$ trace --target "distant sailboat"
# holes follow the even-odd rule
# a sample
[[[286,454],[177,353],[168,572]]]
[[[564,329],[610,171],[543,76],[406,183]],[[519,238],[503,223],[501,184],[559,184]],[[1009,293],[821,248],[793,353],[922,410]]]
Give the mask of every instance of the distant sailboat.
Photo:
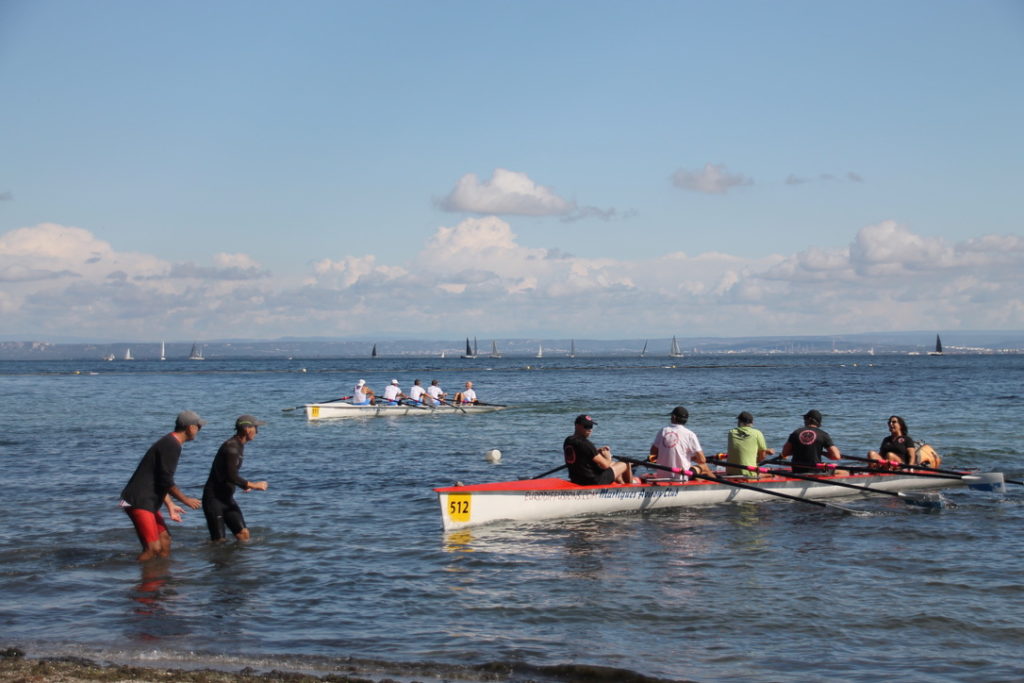
[[[133,360],[134,360],[133,356],[132,356],[130,348],[128,348],[125,353],[124,360],[128,361]]]
[[[676,358],[684,356],[680,350],[677,340],[675,336],[673,336],[670,352],[670,357]]]
[[[440,358],[443,359],[446,357],[446,353],[443,349],[440,355]]]
[[[470,344],[468,337],[466,339],[465,353],[460,356],[461,358],[466,359],[473,359],[478,358],[473,348]]]
[[[160,359],[162,361],[166,361],[165,344],[162,340],[161,344]]]
[[[537,355],[536,353],[536,358],[541,359],[539,358],[543,358],[543,352],[542,345],[539,345]]]
[[[112,353],[108,353],[104,358],[104,360],[109,361],[114,361],[116,356]]]
[[[647,348],[648,342],[646,339],[643,347],[640,353],[641,358],[645,357]]]
[[[570,358],[575,358],[576,356],[576,352],[574,340],[573,338],[570,343],[570,350],[568,356]]]
[[[936,350],[928,352],[928,355],[938,356],[943,354],[943,350],[940,338],[938,334],[936,334],[935,349]]]
[[[491,351],[489,355],[490,358],[501,358],[502,356],[498,351],[496,344],[496,341],[492,340],[492,347]]]
[[[375,358],[378,356],[376,343],[375,345],[374,343],[371,352],[371,357]]]
[[[196,360],[200,361],[205,359],[201,347],[197,344],[193,344],[189,357],[189,360]]]

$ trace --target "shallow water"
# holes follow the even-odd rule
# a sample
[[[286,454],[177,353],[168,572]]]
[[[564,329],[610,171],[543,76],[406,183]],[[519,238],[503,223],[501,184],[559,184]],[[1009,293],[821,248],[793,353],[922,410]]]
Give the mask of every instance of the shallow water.
[[[347,659],[470,666],[493,662],[538,666],[568,664],[616,667],[651,676],[700,680],[1009,680],[1024,675],[1021,537],[1023,486],[1002,495],[955,489],[942,493],[952,505],[936,512],[907,506],[895,498],[852,499],[848,504],[870,515],[840,515],[786,501],[727,505],[528,524],[504,524],[444,534],[433,486],[531,477],[560,464],[560,445],[576,413],[590,412],[599,423],[593,438],[621,455],[642,456],[674,405],[685,404],[706,452],[723,451],[725,433],[740,410],[750,410],[772,447],[779,448],[806,409],[819,408],[839,448],[858,456],[879,445],[888,415],[903,414],[916,438],[930,441],[951,466],[998,470],[1024,480],[1024,466],[1008,432],[1021,414],[1024,356],[873,356],[819,355],[475,360],[397,359],[0,363],[0,393],[5,408],[0,433],[0,643],[47,654],[90,653],[113,660],[167,660],[240,668],[287,655],[312,670],[341,666]],[[185,445],[177,479],[184,490],[198,496],[212,458],[239,413],[251,412],[269,422],[247,448],[243,476],[270,481],[270,490],[238,495],[255,540],[248,545],[209,546],[201,511],[173,526],[173,558],[139,567],[137,541],[116,499],[140,457],[186,407],[210,420],[196,441]],[[390,379],[438,379],[450,392],[472,379],[482,400],[512,405],[501,413],[307,422],[296,405],[345,395],[360,376],[380,391]],[[497,466],[482,457],[492,447],[504,453]]]

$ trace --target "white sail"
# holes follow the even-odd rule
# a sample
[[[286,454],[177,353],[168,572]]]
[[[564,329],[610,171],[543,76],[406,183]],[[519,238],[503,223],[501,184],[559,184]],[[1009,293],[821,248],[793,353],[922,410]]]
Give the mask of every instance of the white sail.
[[[543,350],[542,345],[539,345],[537,355],[536,353],[536,358],[543,358]]]
[[[130,348],[128,348],[125,353],[124,360],[134,360],[132,355],[131,352]]]
[[[677,340],[675,336],[673,336],[670,354],[671,357],[682,357],[683,354],[681,352]]]
[[[161,344],[160,359],[162,361],[166,360],[165,345],[165,344],[162,340]]]
[[[497,345],[496,347],[496,342],[492,340],[492,347],[491,351],[489,355],[490,358],[500,358],[502,357],[498,350]]]

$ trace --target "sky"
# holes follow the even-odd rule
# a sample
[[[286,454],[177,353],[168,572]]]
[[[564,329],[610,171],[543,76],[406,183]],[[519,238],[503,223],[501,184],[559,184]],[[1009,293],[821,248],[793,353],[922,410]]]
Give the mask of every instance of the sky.
[[[881,331],[1024,330],[1024,3],[1019,0],[698,1],[247,1],[0,0],[0,339],[120,341],[326,338],[622,338],[836,334]]]

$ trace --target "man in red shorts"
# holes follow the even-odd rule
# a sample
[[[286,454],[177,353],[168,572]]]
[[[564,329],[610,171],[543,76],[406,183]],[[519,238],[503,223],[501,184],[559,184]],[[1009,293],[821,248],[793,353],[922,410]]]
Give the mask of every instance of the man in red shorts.
[[[143,549],[137,560],[146,561],[156,557],[166,557],[170,554],[171,538],[160,510],[161,505],[166,504],[169,517],[174,521],[181,521],[182,508],[173,503],[172,497],[194,510],[201,506],[201,500],[187,496],[175,485],[174,476],[184,442],[193,440],[206,422],[196,413],[187,409],[177,416],[174,431],[164,436],[152,445],[143,457],[121,495],[121,504],[132,521]]]

